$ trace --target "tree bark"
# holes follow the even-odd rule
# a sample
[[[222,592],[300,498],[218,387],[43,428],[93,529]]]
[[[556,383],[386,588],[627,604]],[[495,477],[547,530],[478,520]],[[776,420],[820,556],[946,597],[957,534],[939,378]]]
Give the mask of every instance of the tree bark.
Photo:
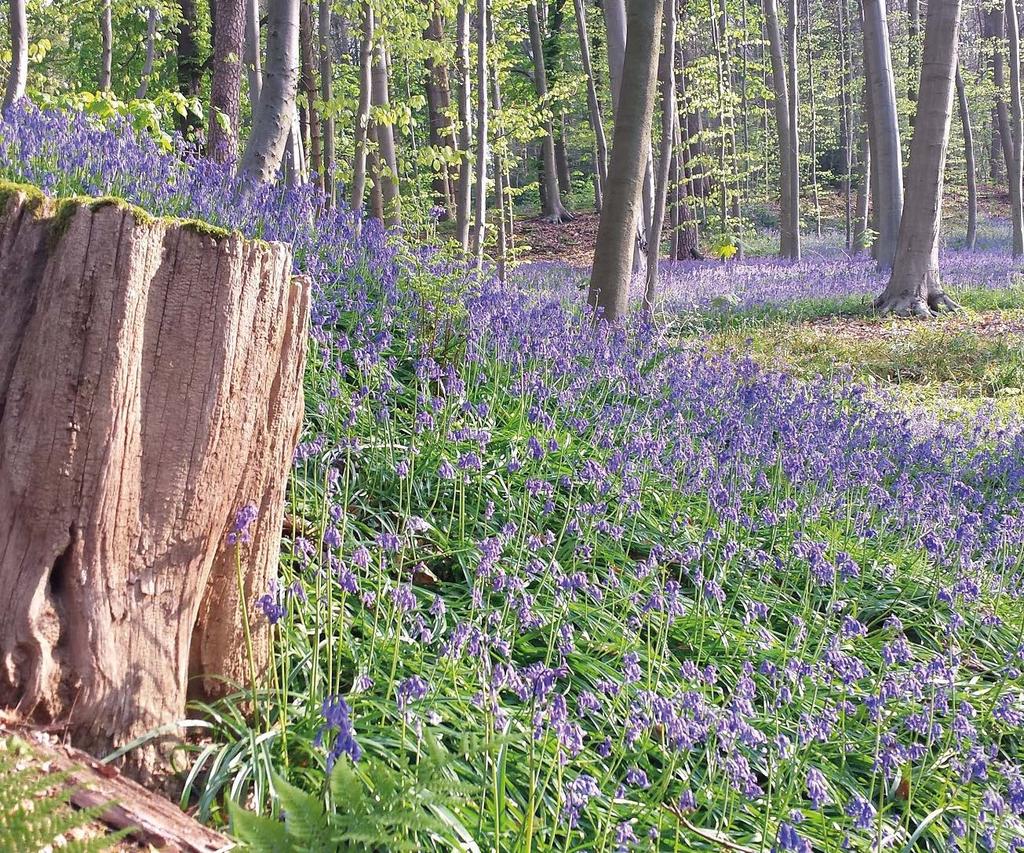
[[[1005,44],[1005,24],[1003,8],[994,7],[989,9],[985,16],[986,36],[994,41],[990,61],[993,85],[996,93],[996,105],[994,113],[994,124],[1003,158],[1003,163],[1008,179],[1012,166],[1013,157],[1009,113],[1006,97],[1005,60],[1003,53]]]
[[[626,8],[625,0],[603,0],[601,5],[605,22],[607,44],[606,49],[613,117],[617,120],[619,97],[627,37]],[[648,217],[647,212],[647,178],[652,165],[648,162],[641,191],[642,215],[638,220],[632,264],[633,273],[639,273],[643,270],[647,251],[646,238]]]
[[[355,119],[355,142],[350,204],[357,220],[357,234],[360,227],[363,213],[368,155],[368,145],[370,121],[370,107],[372,84],[371,70],[375,22],[374,12],[369,2],[364,2],[362,12],[359,70],[359,93],[357,111]]]
[[[203,64],[199,57],[196,30],[198,15],[196,0],[178,0],[181,19],[178,26],[176,51],[178,88],[181,94],[191,102],[199,97],[203,72]],[[185,139],[191,141],[195,139],[201,131],[202,123],[199,115],[189,107],[184,115],[177,118],[179,128]]]
[[[960,64],[958,64],[956,70],[956,86],[958,101],[959,114],[963,132],[968,195],[968,218],[966,240],[966,247],[970,252],[976,249],[977,235],[978,202],[977,183],[977,170],[974,146],[974,138],[968,98]]]
[[[660,66],[662,113],[661,141],[656,179],[653,220],[647,237],[648,255],[644,303],[647,311],[653,311],[657,294],[658,272],[661,238],[666,206],[674,138],[676,105],[675,100],[675,63],[676,15],[675,0],[663,0],[663,17],[664,41]]]
[[[278,173],[294,120],[299,68],[299,15],[298,0],[270,0],[268,8],[266,62],[258,111],[241,161],[240,172],[264,183],[272,182]]]
[[[800,255],[799,210],[799,193],[793,193],[794,182],[799,188],[799,174],[793,175],[793,165],[798,153],[793,151],[793,135],[791,126],[795,118],[791,112],[791,100],[776,0],[763,0],[766,33],[769,46],[774,94],[774,105],[780,151],[780,257],[798,259]]]
[[[556,223],[571,221],[574,217],[562,204],[559,188],[552,121],[549,114],[543,121],[544,132],[541,142],[543,167],[539,178],[544,182],[541,193],[542,207],[542,216],[545,221]],[[537,97],[543,109],[547,110],[548,88],[542,40],[536,0],[531,0],[527,8],[531,47],[534,69],[534,85]]]
[[[1013,257],[1024,255],[1024,209],[1022,199],[1022,174],[1024,174],[1024,117],[1022,117],[1020,32],[1015,0],[1005,0],[1006,31],[1009,48],[1010,82],[1010,115],[1011,121],[1010,136],[1012,144],[1012,159],[1008,168],[1008,177],[1013,235]]]
[[[872,118],[874,148],[872,158],[878,192],[872,196],[877,212],[877,230],[876,259],[880,270],[892,269],[903,209],[903,176],[901,144],[885,0],[863,0],[865,61],[867,79],[870,90],[869,102]]]
[[[600,220],[588,301],[605,320],[613,323],[622,319],[626,312],[634,246],[645,167],[650,155],[650,139],[658,61],[658,47],[662,13],[662,0],[631,0],[628,13],[627,39],[609,172],[608,188]]]
[[[336,163],[335,138],[335,123],[333,113],[333,65],[331,51],[332,0],[319,0],[318,13],[318,57],[320,77],[320,98],[324,105],[324,111],[322,116],[323,156],[323,187],[328,206],[333,207],[335,203],[335,186],[334,175]]]
[[[153,70],[155,59],[155,38],[160,16],[159,6],[150,6],[147,13],[147,28],[145,54],[145,58],[139,86],[136,93],[136,97],[141,99],[146,97],[150,80]]]
[[[470,225],[472,190],[472,165],[470,117],[471,113],[471,88],[469,54],[469,12],[466,0],[460,0],[457,10],[457,49],[456,62],[459,87],[458,112],[459,119],[458,140],[460,163],[456,189],[456,237],[463,252],[468,254],[470,246]]]
[[[6,83],[3,105],[3,111],[7,110],[11,105],[25,96],[26,90],[28,66],[28,36],[26,0],[9,0],[8,16],[11,39],[11,48],[12,58]]]
[[[449,116],[450,102],[450,92],[447,69],[445,63],[428,54],[425,60],[426,75],[424,83],[428,112],[430,146],[441,151],[448,149],[454,150],[456,146],[453,130]],[[442,218],[447,219],[451,214],[454,201],[454,190],[447,158],[442,156],[440,169],[433,180],[435,204],[445,211]],[[440,45],[443,39],[443,22],[439,13],[433,12],[424,35],[425,39]]]
[[[242,73],[241,61],[245,27],[245,15],[243,0],[214,0],[212,7],[216,22],[214,33],[213,68],[208,126],[208,156],[219,162],[233,162],[237,159]]]
[[[797,0],[788,0],[786,35],[787,65],[788,77],[787,93],[789,100],[789,141],[786,151],[790,159],[788,174],[790,183],[789,194],[791,199],[789,231],[793,236],[793,244],[789,257],[794,260],[799,260],[802,252],[801,243],[801,191],[799,118],[800,112],[798,50],[798,11]]]
[[[873,183],[871,160],[871,149],[868,143],[868,134],[866,130],[861,136],[860,145],[860,176],[858,184],[851,250],[856,254],[866,249],[866,236],[869,226],[869,205]]]
[[[207,698],[224,693],[224,679],[243,683],[260,676],[268,655],[266,622],[254,616],[255,601],[266,592],[277,565],[285,485],[302,417],[302,379],[309,307],[309,282],[291,277],[291,252],[285,245],[246,241],[236,235],[214,236],[174,222],[150,219],[121,204],[76,203],[56,219],[57,205],[14,193],[0,221],[0,417],[0,703],[37,720],[67,726],[75,744],[100,754],[183,717],[188,686]],[[238,567],[227,538],[239,509],[250,504],[257,509]],[[130,768],[144,777],[164,755],[152,746],[130,753]],[[248,618],[253,652],[250,660],[244,640]]]
[[[920,98],[917,119],[911,145],[905,213],[902,220],[892,273],[887,288],[875,303],[878,310],[905,316],[929,317],[936,311],[957,307],[943,292],[939,270],[939,246],[944,172],[949,138],[957,62],[961,0],[929,0],[919,92]]]
[[[477,70],[478,88],[476,134],[476,163],[477,167],[474,224],[474,242],[476,253],[476,269],[479,274],[483,267],[486,231],[488,147],[488,78],[487,35],[488,5],[487,0],[477,0]]]
[[[314,57],[314,40],[312,18],[310,4],[314,0],[300,0],[300,44],[301,66],[301,85],[305,100],[305,108],[307,119],[310,155],[310,169],[316,177],[316,183],[319,189],[324,190],[321,136],[321,120],[316,104],[318,96],[318,87],[316,79],[316,61]]]
[[[257,113],[262,85],[262,70],[259,7],[258,0],[244,0],[245,12],[245,31],[243,56],[246,72],[251,112],[254,120]]]
[[[373,125],[377,143],[380,186],[384,208],[384,219],[391,228],[400,224],[400,195],[397,156],[392,122],[390,116],[389,76],[387,56],[382,38],[377,40],[371,74],[372,80],[372,105],[387,117],[385,121],[374,120]]]
[[[584,0],[573,0],[576,16],[583,71],[586,77],[588,106],[591,127],[595,136],[597,151],[597,169],[599,192],[595,195],[603,195],[607,181],[608,153],[607,143],[594,74],[587,28],[585,6]]]
[[[112,10],[112,0],[103,0],[100,19],[101,39],[101,68],[98,82],[98,86],[101,91],[110,91],[112,83],[112,63],[113,41]]]

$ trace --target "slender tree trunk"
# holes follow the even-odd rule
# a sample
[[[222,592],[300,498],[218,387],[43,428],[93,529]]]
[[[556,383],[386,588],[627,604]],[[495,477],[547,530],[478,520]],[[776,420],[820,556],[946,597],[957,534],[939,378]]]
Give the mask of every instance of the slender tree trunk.
[[[838,26],[840,61],[840,120],[841,168],[844,198],[844,226],[846,251],[850,252],[853,247],[853,206],[852,202],[853,166],[853,118],[851,106],[852,74],[848,52],[849,43],[848,0],[840,0],[838,7]]]
[[[456,212],[456,235],[463,252],[468,254],[470,247],[470,225],[472,190],[472,144],[470,123],[471,109],[471,82],[469,48],[470,34],[469,11],[466,0],[460,0],[457,11],[457,73],[459,80],[458,114],[459,118],[458,147],[461,155],[457,187]]]
[[[150,6],[147,12],[147,28],[144,66],[142,72],[139,86],[136,92],[136,97],[141,99],[146,97],[155,61],[155,38],[160,16],[159,6]]]
[[[494,63],[491,78],[493,99],[493,112],[499,122],[499,135],[496,143],[493,147],[493,155],[495,183],[495,206],[498,212],[497,235],[497,269],[500,282],[505,280],[508,250],[511,239],[511,210],[506,219],[506,199],[507,193],[506,166],[502,151],[503,147],[500,135],[502,110],[502,97],[498,64]],[[487,28],[489,44],[492,50],[497,46],[492,11],[488,7],[487,14]]]
[[[12,57],[6,84],[3,106],[3,111],[7,110],[11,105],[25,96],[26,90],[28,66],[28,36],[26,0],[9,0],[8,16],[11,39],[11,51]]]
[[[977,239],[977,213],[978,209],[977,174],[973,130],[970,113],[970,108],[960,64],[958,64],[956,71],[956,88],[958,99],[959,114],[963,132],[968,194],[968,219],[966,241],[966,248],[970,251],[975,251]]]
[[[335,141],[335,125],[331,103],[333,99],[333,66],[331,49],[332,0],[319,0],[318,13],[318,59],[320,75],[320,97],[325,106],[322,129],[323,141],[323,185],[328,205],[333,207],[335,203],[335,188],[334,175],[336,162]]]
[[[868,139],[868,134],[866,130],[860,135],[860,175],[858,183],[853,234],[852,250],[856,255],[866,248],[866,237],[869,226],[869,206],[872,184],[871,151]]]
[[[476,268],[478,273],[482,271],[484,257],[486,230],[487,188],[487,169],[489,160],[488,143],[489,122],[488,117],[488,71],[487,38],[488,5],[487,0],[477,0],[477,73],[478,85],[476,139],[476,153],[477,167],[474,224],[474,243],[476,251]]]
[[[203,71],[203,64],[199,57],[196,35],[196,23],[198,19],[196,0],[178,0],[181,17],[177,34],[177,75],[179,91],[190,103],[199,97]],[[185,115],[179,117],[179,127],[184,137],[189,140],[195,139],[202,126],[199,118],[192,109],[187,109]]]
[[[602,195],[607,181],[608,150],[592,62],[588,35],[584,0],[574,0],[574,4],[583,69],[587,82],[587,93],[590,122],[596,140],[597,154],[597,170],[599,191],[598,195]]]
[[[448,148],[455,150],[456,145],[449,115],[450,103],[450,94],[447,70],[445,64],[428,55],[425,60],[426,74],[424,83],[428,112],[430,146],[440,150]],[[435,203],[445,211],[443,218],[450,217],[454,200],[454,192],[447,159],[442,157],[440,170],[433,180]],[[433,12],[424,35],[425,39],[440,45],[443,39],[443,26],[440,14]]]
[[[400,197],[398,167],[393,125],[389,117],[386,123],[374,122],[381,177],[380,183],[384,207],[385,219],[390,228],[400,224]],[[389,82],[388,62],[383,41],[381,38],[377,43],[372,71],[372,104],[385,113],[390,112]]]
[[[368,154],[368,140],[372,83],[371,68],[375,21],[372,7],[369,2],[363,2],[359,67],[359,94],[355,128],[355,142],[350,205],[357,218],[357,230],[363,214]]]
[[[688,147],[688,142],[683,133],[684,124],[680,121],[679,99],[677,95],[677,106],[675,118],[675,131],[677,154],[677,181],[678,199],[676,215],[677,238],[672,258],[679,260],[699,260],[704,259],[699,249],[699,234],[698,225],[691,203],[693,195],[693,181],[689,176],[686,162]],[[685,77],[680,73],[676,80],[681,80]]]
[[[544,134],[541,141],[543,162],[542,179],[546,184],[542,195],[543,206],[542,215],[547,222],[560,223],[572,220],[573,216],[562,204],[559,191],[554,140],[554,133],[551,119],[547,117],[544,121]],[[532,0],[527,8],[529,23],[531,49],[534,67],[534,85],[539,102],[544,105],[548,96],[548,88],[540,26],[536,0]]]
[[[864,23],[865,61],[870,98],[875,149],[872,153],[873,169],[877,177],[875,185],[878,191],[873,197],[877,215],[878,232],[876,250],[876,260],[881,271],[891,269],[895,253],[903,207],[903,177],[901,144],[885,0],[863,0]]]
[[[312,16],[310,5],[315,0],[300,0],[300,30],[301,86],[305,100],[305,110],[307,118],[311,172],[316,175],[317,187],[324,190],[320,115],[315,105],[318,97],[318,87],[316,79],[316,66],[314,56],[314,42]]]
[[[1022,207],[1022,173],[1024,173],[1024,118],[1022,118],[1020,32],[1015,0],[1005,0],[1006,31],[1009,47],[1010,85],[1010,99],[1012,158],[1008,171],[1013,235],[1013,257],[1024,255],[1024,207]]]
[[[1006,34],[1005,9],[991,8],[988,13],[989,28],[995,43],[991,57],[991,66],[993,78],[993,85],[996,91],[996,105],[995,114],[999,140],[1002,151],[1004,164],[1008,180],[1012,169],[1013,157],[1013,147],[1009,110],[1007,102],[1004,55]]]
[[[799,222],[799,195],[793,193],[794,180],[792,175],[794,158],[791,148],[793,143],[791,105],[781,30],[779,24],[776,0],[763,0],[766,33],[770,51],[774,94],[774,104],[780,153],[780,256],[798,260],[800,253],[799,229],[794,229],[794,222]],[[799,185],[799,175],[795,184]]]
[[[215,0],[212,7],[215,19],[213,65],[208,131],[208,156],[219,162],[232,162],[237,158],[242,69],[241,64],[245,23],[243,0]]]
[[[243,60],[246,70],[250,106],[253,120],[257,114],[262,84],[262,69],[259,9],[258,0],[244,0],[245,12],[245,34],[243,50]]]
[[[614,323],[622,319],[626,312],[632,265],[632,258],[645,166],[649,156],[658,62],[658,36],[661,28],[662,0],[631,0],[628,15],[628,32],[609,172],[608,189],[600,221],[588,300],[604,319]]]
[[[817,165],[818,151],[817,128],[817,104],[814,53],[813,44],[813,28],[811,15],[810,0],[804,0],[804,7],[806,26],[806,57],[810,114],[810,163],[812,195],[815,216],[816,236],[822,237],[822,214],[819,190]]]
[[[240,173],[265,183],[272,182],[278,173],[294,120],[299,71],[299,15],[298,0],[270,0],[268,6],[266,64],[258,111],[239,168]]]
[[[665,213],[671,163],[673,151],[676,106],[675,101],[675,63],[676,15],[675,0],[663,0],[664,41],[660,67],[662,108],[661,148],[659,156],[653,218],[647,241],[649,247],[645,296],[645,306],[648,311],[653,311],[657,294],[658,270],[662,230]]]
[[[789,100],[789,144],[786,152],[790,158],[789,172],[791,207],[789,229],[793,235],[794,245],[790,257],[795,260],[799,260],[802,252],[801,245],[800,211],[801,205],[800,143],[799,130],[799,104],[798,27],[799,8],[796,0],[788,0],[786,38],[788,77],[787,89]]]
[[[926,22],[918,115],[911,146],[906,202],[906,215],[902,216],[898,245],[889,284],[875,305],[879,310],[904,315],[927,317],[939,310],[957,307],[943,292],[939,271],[939,248],[944,170],[949,138],[957,61],[961,0],[929,0]],[[1008,8],[1015,0],[1007,0]]]
[[[101,69],[98,82],[99,90],[104,91],[110,91],[112,84],[112,63],[113,41],[112,10],[112,0],[103,0],[100,22],[101,34]]]

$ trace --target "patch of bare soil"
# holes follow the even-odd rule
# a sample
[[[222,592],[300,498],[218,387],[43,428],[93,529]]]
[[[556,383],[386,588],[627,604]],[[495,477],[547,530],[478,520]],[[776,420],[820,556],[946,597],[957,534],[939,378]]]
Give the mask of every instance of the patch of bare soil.
[[[592,262],[600,215],[593,212],[578,212],[574,220],[563,224],[553,224],[538,218],[517,220],[515,224],[515,243],[517,247],[529,246],[524,258],[531,261],[559,261],[572,266],[590,266]]]

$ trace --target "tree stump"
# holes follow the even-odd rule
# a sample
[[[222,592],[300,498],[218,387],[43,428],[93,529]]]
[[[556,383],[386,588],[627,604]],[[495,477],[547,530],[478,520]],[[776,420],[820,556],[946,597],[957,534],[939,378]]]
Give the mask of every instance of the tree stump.
[[[308,281],[292,277],[289,247],[247,240],[197,224],[155,219],[112,200],[54,202],[18,189],[0,199],[0,547],[0,702],[31,719],[66,725],[74,744],[98,754],[183,717],[189,688],[209,697],[230,682],[245,684],[250,674],[242,614],[250,619],[256,667],[266,665],[268,630],[252,609],[273,576],[278,556],[286,480],[302,419],[302,384],[309,305]],[[240,554],[227,541],[238,508],[252,504],[258,512]],[[128,761],[136,775],[146,776],[161,760],[155,745]],[[239,601],[239,556],[244,593]]]

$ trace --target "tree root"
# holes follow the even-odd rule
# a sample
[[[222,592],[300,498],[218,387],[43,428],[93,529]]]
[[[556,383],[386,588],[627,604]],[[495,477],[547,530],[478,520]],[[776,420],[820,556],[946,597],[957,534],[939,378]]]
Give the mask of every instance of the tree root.
[[[539,217],[539,221],[550,224],[565,224],[576,219],[576,215],[561,207],[558,211]]]
[[[942,313],[947,312],[951,313],[962,310],[961,306],[940,290],[930,293],[926,296],[919,293],[904,293],[892,296],[884,294],[875,300],[874,307],[877,312],[904,318],[933,319]]]

